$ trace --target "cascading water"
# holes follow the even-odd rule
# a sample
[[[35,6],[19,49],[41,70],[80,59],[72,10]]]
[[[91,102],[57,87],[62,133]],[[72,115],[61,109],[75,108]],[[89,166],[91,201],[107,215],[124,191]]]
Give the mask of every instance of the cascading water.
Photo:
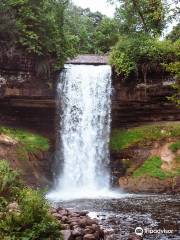
[[[108,65],[93,66],[95,65],[73,65],[67,64],[64,71],[61,76],[57,89],[57,106],[59,114],[59,119],[60,123],[59,127],[60,131],[57,148],[56,159],[63,159],[63,163],[59,164],[60,169],[54,190],[47,196],[54,200],[68,198],[85,198],[96,197],[106,195],[109,188],[110,177],[108,169],[109,161],[109,146],[111,102],[111,67]]]

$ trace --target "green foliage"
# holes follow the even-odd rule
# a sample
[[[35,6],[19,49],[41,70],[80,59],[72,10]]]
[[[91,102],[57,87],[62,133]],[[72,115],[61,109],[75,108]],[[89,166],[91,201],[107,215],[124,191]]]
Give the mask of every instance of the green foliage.
[[[113,19],[111,19],[107,17],[103,17],[102,20],[95,30],[93,36],[93,48],[94,48],[93,52],[96,53],[106,53],[110,51],[111,47],[115,45],[118,40],[119,37],[118,28],[117,22]]]
[[[170,97],[168,97],[168,99],[175,103],[177,106],[178,107],[180,108],[180,61],[176,61],[172,63],[170,63],[165,65],[166,70],[168,71],[175,77],[176,83],[171,86],[176,90],[176,91],[177,92]],[[179,55],[180,58],[180,50],[177,49],[177,52]],[[178,41],[175,42],[178,43],[180,48],[180,40]]]
[[[65,33],[67,37],[68,41],[68,45],[71,46],[70,49],[74,49],[75,54],[81,53],[82,54],[107,53],[113,45],[117,42],[118,38],[118,26],[115,20],[107,17],[103,15],[99,12],[92,13],[89,8],[83,9],[72,4],[69,5],[65,12]]]
[[[161,0],[118,0],[114,2],[119,2],[119,8],[117,8],[116,13],[116,18],[119,24],[119,26],[121,33],[129,35],[130,34],[138,32],[143,32],[149,35],[153,36],[160,35],[166,23],[166,19],[165,15],[166,13],[166,9]]]
[[[145,34],[137,34],[129,36],[121,36],[117,44],[113,49],[111,54],[110,59],[111,64],[115,67],[117,73],[123,74],[127,77],[129,75],[133,72],[139,73],[143,75],[144,82],[147,82],[147,74],[151,71],[160,68],[162,69],[164,64],[169,63],[178,59],[178,48],[176,43],[172,43],[170,40],[166,40],[162,41],[148,36]]]
[[[176,41],[180,39],[180,23],[179,23],[175,26],[174,26],[172,31],[168,34],[166,38],[171,40],[172,41]]]
[[[175,153],[179,150],[180,150],[180,141],[178,141],[176,142],[171,144],[170,147],[171,151]]]
[[[9,166],[9,165],[6,160],[0,160],[0,195],[1,197],[12,198],[14,195],[15,197],[17,192],[18,193],[19,188],[21,185],[21,183],[19,179],[19,174],[17,171],[13,171]]]
[[[60,224],[50,215],[49,210],[49,206],[42,193],[36,190],[29,188],[22,188],[23,185],[20,182],[18,173],[10,168],[8,164],[5,160],[0,160],[0,209],[1,213],[0,218],[0,239],[5,240],[17,240],[21,239],[28,240],[44,239],[51,240],[61,240],[62,238],[60,231]],[[8,210],[8,205],[9,201],[16,201],[18,204],[18,208],[11,211]]]
[[[22,145],[27,152],[36,152],[40,150],[45,151],[49,149],[49,144],[48,139],[39,135],[28,132],[24,130],[19,129],[15,129],[6,127],[0,126],[0,133],[2,133],[15,139]]]
[[[5,239],[8,237],[15,240],[24,239],[28,240],[35,239],[47,239],[58,240],[62,239],[60,232],[60,226],[56,220],[52,217],[48,211],[49,207],[46,201],[41,193],[35,190],[28,188],[22,190],[18,199],[19,205],[19,211],[9,212],[0,220],[0,233],[1,239]]]
[[[67,5],[65,0],[41,0],[37,1],[33,0],[1,0],[0,4],[0,16],[4,15],[5,20],[1,22],[0,29],[0,36],[4,36],[3,41],[8,42],[11,40],[13,42],[16,49],[22,49],[27,51],[25,52],[41,57],[42,61],[46,61],[50,65],[54,60],[61,67],[67,58],[67,50],[66,41],[63,30],[64,16],[64,11]],[[16,37],[14,42],[14,36]],[[4,13],[1,13],[3,11],[4,9]]]
[[[153,156],[145,161],[139,168],[134,171],[133,176],[136,177],[147,176],[156,177],[162,180],[166,178],[175,176],[175,174],[173,173],[168,172],[168,173],[163,171],[161,168],[162,162],[161,158],[157,156]]]
[[[140,127],[133,128],[126,130],[115,130],[112,135],[111,140],[111,149],[114,150],[118,151],[132,146],[136,144],[145,144],[152,141],[163,139],[170,137],[179,137],[180,135],[180,124],[178,123],[170,123],[166,124],[152,125],[147,125]]]

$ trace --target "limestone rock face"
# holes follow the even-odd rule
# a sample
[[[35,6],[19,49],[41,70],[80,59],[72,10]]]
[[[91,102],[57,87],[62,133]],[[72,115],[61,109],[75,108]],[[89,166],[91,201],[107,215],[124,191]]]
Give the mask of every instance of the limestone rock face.
[[[134,177],[128,176],[130,177],[123,177],[119,179],[119,183],[120,187],[129,192],[136,192],[134,193],[140,192],[161,193],[166,192],[170,192],[174,191],[174,184],[172,179],[170,178],[163,180],[161,180],[157,178],[147,176],[143,177]]]
[[[155,122],[166,121],[180,121],[180,110],[173,104],[167,100],[167,96],[171,96],[174,91],[171,86],[161,83],[154,84],[150,84],[146,86],[140,84],[136,86],[131,87],[130,83],[125,85],[117,76],[113,83],[112,108],[112,128],[122,128],[136,126],[143,124]]]

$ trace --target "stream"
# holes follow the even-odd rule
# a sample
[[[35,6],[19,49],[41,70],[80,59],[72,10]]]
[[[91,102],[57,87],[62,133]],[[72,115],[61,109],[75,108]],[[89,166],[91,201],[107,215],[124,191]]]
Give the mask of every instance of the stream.
[[[88,199],[64,201],[59,202],[61,206],[71,209],[78,210],[84,210],[89,211],[89,215],[93,218],[97,218],[100,222],[101,226],[104,228],[107,233],[106,240],[127,240],[129,235],[134,234],[136,227],[142,227],[144,231],[143,239],[146,240],[169,240],[167,239],[180,240],[180,195],[168,195],[164,194],[158,195],[136,194],[124,194],[121,198],[109,199]],[[153,233],[158,230],[161,233]]]

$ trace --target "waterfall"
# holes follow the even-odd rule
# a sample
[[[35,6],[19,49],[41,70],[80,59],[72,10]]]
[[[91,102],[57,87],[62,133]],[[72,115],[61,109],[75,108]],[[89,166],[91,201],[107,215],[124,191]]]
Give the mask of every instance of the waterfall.
[[[66,64],[57,87],[57,100],[58,122],[59,120],[56,157],[59,162],[59,168],[58,177],[54,189],[48,196],[53,199],[64,198],[79,198],[94,197],[105,194],[103,193],[109,190],[110,176],[108,168],[109,162],[109,142],[111,115],[111,67],[108,65],[101,65],[97,66],[91,65],[76,65]]]

